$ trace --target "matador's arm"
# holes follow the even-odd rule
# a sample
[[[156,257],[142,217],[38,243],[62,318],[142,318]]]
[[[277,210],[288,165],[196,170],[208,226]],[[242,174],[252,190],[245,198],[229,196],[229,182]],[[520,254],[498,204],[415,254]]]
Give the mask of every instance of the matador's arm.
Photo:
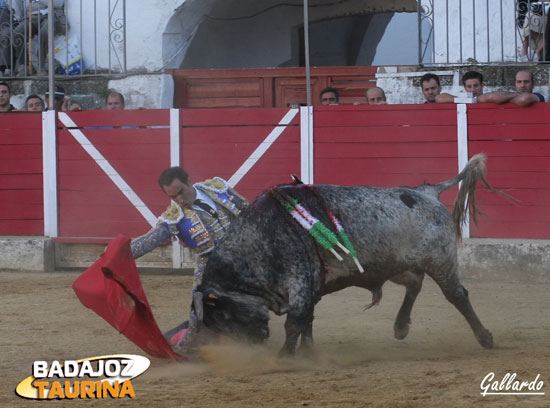
[[[132,240],[131,245],[132,253],[134,258],[138,258],[151,251],[161,245],[165,242],[170,239],[171,235],[170,229],[165,223],[161,223],[149,231],[145,234]]]

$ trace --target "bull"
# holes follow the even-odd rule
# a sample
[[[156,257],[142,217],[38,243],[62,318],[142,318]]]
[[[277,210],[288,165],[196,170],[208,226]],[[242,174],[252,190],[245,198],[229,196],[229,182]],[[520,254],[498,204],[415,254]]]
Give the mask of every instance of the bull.
[[[477,154],[454,179],[434,185],[422,185],[415,187],[377,188],[364,186],[306,185],[293,184],[278,186],[278,191],[294,198],[328,225],[330,221],[323,208],[329,208],[345,227],[365,272],[361,273],[349,256],[340,261],[322,247],[293,219],[269,190],[259,195],[232,224],[230,231],[209,257],[202,282],[194,296],[194,308],[201,324],[215,332],[254,342],[263,342],[269,335],[268,322],[270,310],[278,315],[287,314],[285,325],[286,339],[280,353],[284,355],[294,355],[300,335],[300,349],[308,352],[313,344],[312,327],[315,306],[322,296],[351,286],[361,287],[372,291],[372,305],[381,301],[383,284],[389,280],[406,287],[406,293],[394,323],[394,336],[398,339],[406,338],[409,330],[411,311],[426,273],[438,284],[447,300],[464,316],[481,346],[491,348],[493,344],[492,334],[483,325],[471,305],[467,291],[460,282],[457,272],[457,244],[461,237],[461,227],[469,210],[476,220],[475,191],[479,179],[491,189],[485,178],[485,155]],[[462,182],[451,214],[439,199],[440,193]]]

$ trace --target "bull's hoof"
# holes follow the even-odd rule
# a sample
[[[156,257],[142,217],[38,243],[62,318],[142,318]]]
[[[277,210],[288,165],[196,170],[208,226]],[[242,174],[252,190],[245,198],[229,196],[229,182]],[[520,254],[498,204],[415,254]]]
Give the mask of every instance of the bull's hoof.
[[[481,346],[487,349],[489,349],[493,348],[493,337],[490,331],[486,329],[482,329],[484,330],[477,334],[476,333],[476,337]]]
[[[393,326],[393,333],[394,337],[398,340],[403,340],[409,333],[409,324],[411,323],[410,319],[406,319],[409,321],[402,322],[398,322],[400,321],[396,320],[394,325]]]
[[[279,351],[278,356],[280,358],[294,358],[295,356],[295,347],[294,349],[290,349],[286,347],[282,346],[284,347]]]
[[[408,335],[409,331],[409,325],[410,324],[406,323],[405,324],[401,326],[401,327],[396,324],[394,326],[394,337],[399,340],[402,340]]]

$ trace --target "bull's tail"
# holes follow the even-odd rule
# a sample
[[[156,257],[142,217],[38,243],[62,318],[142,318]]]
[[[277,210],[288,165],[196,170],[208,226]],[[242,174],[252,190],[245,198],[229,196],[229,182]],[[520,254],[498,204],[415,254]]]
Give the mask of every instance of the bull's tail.
[[[457,197],[453,206],[452,217],[455,224],[456,235],[459,240],[461,239],[461,229],[466,220],[468,212],[470,212],[474,223],[477,224],[477,215],[480,213],[476,206],[476,199],[475,195],[477,182],[481,180],[485,185],[489,191],[503,194],[490,186],[486,179],[486,158],[485,154],[481,153],[472,157],[464,168],[455,178],[437,185],[433,186],[438,196],[444,191],[452,187],[462,181]]]
[[[490,191],[495,191],[486,180],[486,157],[483,153],[473,156],[464,168],[455,179],[458,178],[458,181],[462,181],[458,194],[453,206],[452,217],[455,224],[455,231],[458,239],[462,239],[461,232],[462,226],[466,220],[469,211],[472,217],[473,222],[477,225],[477,216],[479,211],[476,206],[476,199],[475,195],[477,182],[481,180]]]

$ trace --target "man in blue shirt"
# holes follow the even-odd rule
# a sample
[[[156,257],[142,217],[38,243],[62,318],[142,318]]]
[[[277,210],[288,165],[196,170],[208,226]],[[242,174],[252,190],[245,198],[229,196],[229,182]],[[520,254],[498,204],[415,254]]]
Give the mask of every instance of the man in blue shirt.
[[[545,99],[543,95],[539,93],[533,93],[534,83],[534,79],[533,75],[530,71],[523,70],[516,72],[515,81],[515,88],[518,93],[529,93],[539,98],[534,102],[545,102]]]

